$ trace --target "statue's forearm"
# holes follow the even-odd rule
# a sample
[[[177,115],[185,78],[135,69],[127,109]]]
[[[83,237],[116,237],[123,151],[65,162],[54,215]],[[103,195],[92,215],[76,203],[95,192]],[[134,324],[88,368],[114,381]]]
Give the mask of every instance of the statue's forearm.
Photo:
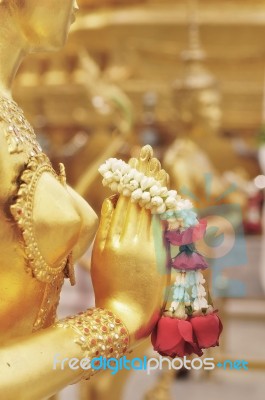
[[[51,396],[66,386],[78,381],[83,378],[88,378],[95,373],[93,369],[85,359],[91,359],[101,356],[108,358],[114,357],[118,358],[124,354],[128,347],[129,336],[126,328],[120,320],[109,311],[101,309],[92,309],[82,314],[59,322],[52,327],[31,335],[25,338],[19,338],[0,348],[0,390],[1,398],[8,400],[39,400]]]
[[[67,365],[63,371],[57,366],[56,370],[53,369],[53,362],[56,354],[60,353],[60,358],[83,357],[79,347],[74,341],[74,333],[70,330],[63,330],[59,328],[49,328],[24,338],[19,338],[3,347],[0,348],[0,388],[1,398],[8,400],[18,399],[23,400],[38,400],[54,394],[67,385],[81,378],[82,370],[71,370]]]

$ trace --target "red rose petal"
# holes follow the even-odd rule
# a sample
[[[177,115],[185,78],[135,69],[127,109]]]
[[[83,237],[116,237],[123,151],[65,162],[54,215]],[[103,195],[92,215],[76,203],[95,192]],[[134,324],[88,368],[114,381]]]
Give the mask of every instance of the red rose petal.
[[[178,326],[178,322],[179,320],[175,318],[166,317],[162,317],[159,321],[156,330],[156,336],[155,341],[156,347],[170,349],[176,346],[176,344],[180,342],[182,338],[179,332]]]
[[[155,329],[152,334],[151,339],[155,350],[159,352],[160,355],[165,356],[169,356],[173,358],[176,356],[183,357],[188,354],[202,354],[202,353],[195,342],[191,323],[188,321],[182,320],[175,318],[166,317],[162,317],[159,321]]]
[[[209,314],[211,315],[202,316],[191,318],[190,322],[191,322],[198,344],[200,348],[207,348],[217,346],[219,343],[219,337],[222,330],[222,325],[219,318],[216,314]]]
[[[193,331],[192,326],[190,322],[185,320],[180,320],[178,326],[179,331],[181,335],[186,342],[192,343],[194,342],[193,337]]]

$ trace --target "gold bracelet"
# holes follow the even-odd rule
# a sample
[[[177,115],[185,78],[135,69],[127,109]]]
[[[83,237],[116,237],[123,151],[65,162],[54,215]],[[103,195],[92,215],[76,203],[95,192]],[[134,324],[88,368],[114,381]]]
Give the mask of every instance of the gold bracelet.
[[[129,334],[127,329],[120,319],[110,311],[100,308],[93,308],[95,309],[90,309],[83,313],[79,313],[78,315],[69,317],[61,321],[57,322],[54,326],[64,328],[71,328],[76,334],[75,342],[79,345],[84,353],[84,358],[91,360],[100,356],[107,359],[114,358],[120,358],[127,352],[129,345]],[[92,368],[87,371],[84,371],[84,379],[88,379],[98,371]]]

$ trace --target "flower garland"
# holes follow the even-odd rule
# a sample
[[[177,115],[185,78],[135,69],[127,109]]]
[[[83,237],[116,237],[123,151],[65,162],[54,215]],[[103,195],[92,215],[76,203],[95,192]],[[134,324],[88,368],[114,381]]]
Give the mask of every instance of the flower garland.
[[[117,192],[127,197],[131,197],[131,201],[139,204],[140,206],[150,210],[152,214],[160,214],[162,219],[169,219],[170,217],[177,220],[180,226],[184,227],[188,227],[196,223],[195,213],[192,210],[192,204],[189,200],[185,200],[180,197],[175,190],[168,190],[165,186],[161,186],[160,182],[152,177],[148,177],[136,169],[131,167],[123,161],[113,158],[109,158],[104,164],[100,166],[99,171],[103,178],[103,186],[108,186],[113,192]]]
[[[204,353],[201,350],[219,345],[219,337],[222,331],[222,324],[213,307],[209,302],[208,295],[204,286],[205,280],[201,271],[207,269],[207,264],[203,257],[196,249],[194,242],[202,239],[205,233],[207,224],[206,220],[200,220],[195,226],[184,229],[167,229],[165,236],[172,246],[179,246],[179,252],[176,257],[172,259],[172,268],[176,270],[176,280],[173,286],[173,300],[169,308],[160,319],[152,333],[151,339],[155,350],[161,355],[173,357],[182,357],[186,355],[195,354],[200,356]]]
[[[176,270],[176,280],[172,288],[173,293],[170,308],[163,313],[152,333],[151,338],[154,349],[163,356],[180,357],[191,354],[202,355],[202,349],[217,346],[222,329],[222,324],[213,307],[204,286],[205,280],[201,271],[205,270],[208,266],[202,255],[196,249],[195,242],[202,239],[205,233],[207,224],[206,220],[199,220],[191,202],[182,198],[173,190],[169,190],[152,177],[148,177],[123,161],[111,158],[100,167],[99,171],[103,177],[103,185],[109,187],[113,191],[130,198],[134,202],[147,209],[153,214],[158,214],[162,220],[166,220],[168,227],[165,237],[171,245],[179,247],[179,253],[172,260],[171,267]]]

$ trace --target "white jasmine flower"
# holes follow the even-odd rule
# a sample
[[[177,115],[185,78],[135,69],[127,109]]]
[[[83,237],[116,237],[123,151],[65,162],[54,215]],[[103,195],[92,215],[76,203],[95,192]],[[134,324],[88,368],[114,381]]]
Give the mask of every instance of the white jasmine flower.
[[[122,175],[121,171],[117,170],[113,173],[113,180],[118,183],[121,181]]]
[[[176,309],[177,309],[178,305],[179,307],[179,302],[175,301],[174,300],[171,304],[171,308]]]
[[[158,185],[154,185],[149,189],[151,190],[149,190],[152,197],[155,196],[160,195],[161,191],[161,187],[158,186]]]
[[[179,304],[175,313],[174,316],[180,319],[187,319],[187,314],[185,312],[185,305],[183,303],[179,303]]]
[[[208,308],[208,304],[206,299],[204,297],[200,297],[202,298],[199,298],[201,306],[201,308]]]
[[[182,274],[179,272],[176,273],[175,285],[178,286],[180,283],[182,278]]]
[[[202,284],[206,283],[205,282],[205,280],[202,273],[200,271],[196,271],[195,277],[196,281],[196,283],[197,285]]]
[[[154,178],[148,177],[145,176],[141,181],[140,184],[142,190],[145,190],[151,187],[155,182]]]
[[[167,194],[169,196],[167,197],[172,197],[177,198],[177,191],[175,190],[169,190]]]
[[[144,178],[144,174],[140,172],[135,169],[134,176],[133,178],[139,182],[142,182],[140,181]]]
[[[104,177],[105,181],[110,182],[112,181],[113,177],[113,173],[110,171],[106,171],[108,172],[104,173]]]
[[[160,188],[160,196],[164,197],[168,196],[168,191],[167,187],[164,186]]]
[[[114,182],[110,184],[110,189],[114,192],[118,192],[118,183],[116,182]]]
[[[193,303],[193,308],[196,312],[197,311],[201,309],[199,300],[200,299],[196,298]]]
[[[206,296],[206,291],[203,285],[201,284],[200,284],[197,286],[198,290],[198,297],[202,297]]]
[[[123,175],[122,179],[122,183],[124,184],[128,183],[132,180],[134,179],[134,172],[135,171],[131,170],[129,171]]]
[[[105,179],[104,180],[103,178],[102,183],[104,187],[108,186],[109,182]]]
[[[165,201],[165,203],[168,209],[176,209],[177,207],[177,200],[172,196],[168,197]]]
[[[161,214],[165,212],[166,210],[166,205],[163,203],[161,206],[157,207],[157,214]]]
[[[143,201],[140,201],[144,204],[146,204],[150,202],[151,200],[151,196],[149,192],[143,192],[141,200]]]
[[[120,171],[124,170],[124,171],[128,169],[127,166],[128,165],[121,160],[114,159],[114,160],[111,165],[111,168],[114,173],[116,170],[120,170]]]
[[[132,196],[131,194],[132,200],[137,201],[141,199],[143,194],[142,190],[140,189],[136,189],[138,190],[133,191]]]
[[[136,181],[136,180],[132,180],[127,184],[124,186],[129,189],[132,192],[139,188],[139,182]]]
[[[191,202],[189,201],[191,200],[186,200],[182,199],[178,201],[178,209],[180,210],[184,210],[193,208],[193,206]]]
[[[109,167],[106,162],[105,164],[103,164],[99,167],[98,171],[99,171],[101,175],[104,175],[109,169]]]
[[[203,308],[207,308],[208,306],[208,304],[205,298],[196,298],[193,303],[194,310],[197,311]]]
[[[156,197],[152,197],[151,202],[152,206],[158,207],[162,205],[163,203],[163,199],[159,196],[154,196]]]

